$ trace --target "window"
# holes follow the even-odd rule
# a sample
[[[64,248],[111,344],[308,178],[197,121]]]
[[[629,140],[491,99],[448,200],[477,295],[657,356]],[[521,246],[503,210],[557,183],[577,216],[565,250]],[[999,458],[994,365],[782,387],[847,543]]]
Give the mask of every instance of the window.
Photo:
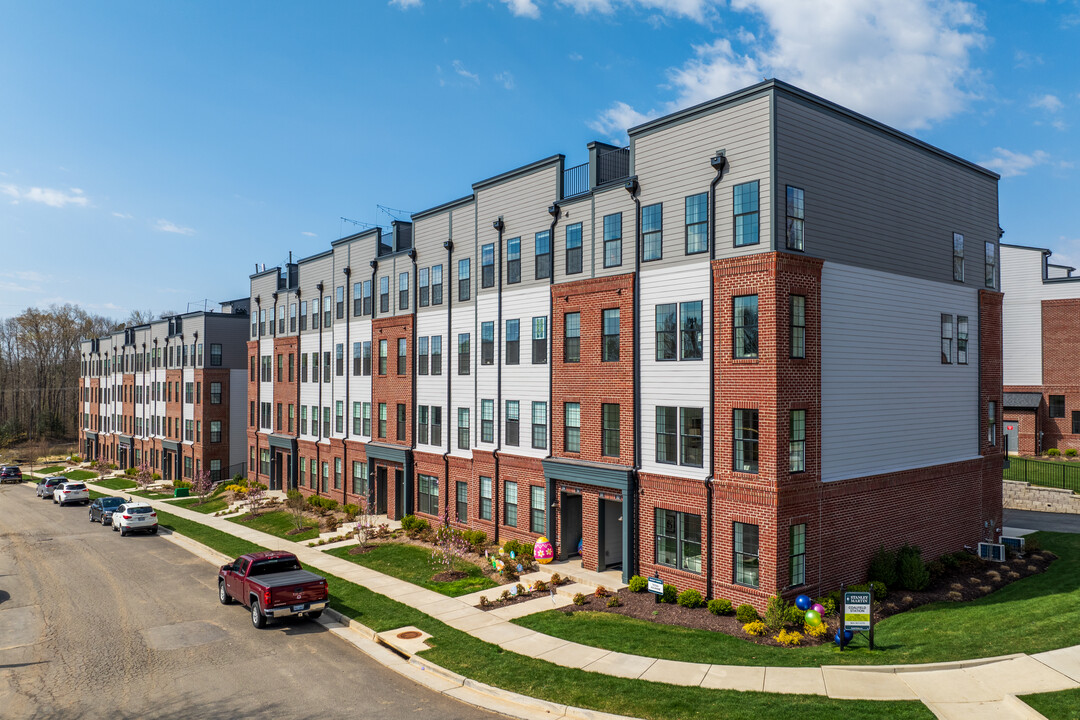
[[[328,405],[323,408],[322,436],[328,438],[330,437],[331,430],[330,423],[330,413],[331,407]]]
[[[984,282],[986,287],[992,289],[996,288],[997,282],[997,271],[996,248],[994,242],[985,242],[985,278]]]
[[[603,309],[602,336],[602,362],[618,362],[620,358],[620,308]]]
[[[565,231],[566,243],[566,274],[577,274],[582,272],[582,223],[576,223],[567,226]]]
[[[703,465],[702,456],[703,412],[701,408],[680,408],[680,425],[681,465],[699,467]]]
[[[429,368],[429,339],[426,337],[419,337],[417,340],[418,355],[417,372],[420,375],[427,375]]]
[[[378,403],[378,438],[386,438],[387,422],[387,403]]]
[[[431,406],[431,445],[441,445],[441,428],[442,424],[441,417],[441,407],[437,406]]]
[[[316,437],[320,437],[319,416],[319,408],[316,406],[311,406],[311,434]]]
[[[335,401],[335,431],[338,433],[344,433],[344,405],[343,401]]]
[[[481,365],[494,365],[494,323],[489,321],[481,323],[481,338],[482,342],[481,349]]]
[[[409,305],[409,276],[408,272],[403,272],[399,274],[399,288],[398,309],[403,310],[408,309]]]
[[[362,297],[363,295],[363,315],[372,315],[373,310],[372,295],[372,280],[366,280],[363,283]]]
[[[504,482],[504,524],[508,526],[517,527],[517,496],[518,486],[517,482],[509,481]]]
[[[602,427],[603,431],[602,442],[602,455],[612,457],[619,457],[620,453],[620,404],[602,404]]]
[[[388,276],[379,278],[380,302],[380,307],[379,309],[381,313],[389,313],[390,307],[390,280]]]
[[[755,244],[759,243],[759,229],[758,206],[759,185],[757,180],[752,182],[736,185],[733,190],[734,216],[735,225],[734,230],[734,243],[736,247]]]
[[[988,444],[992,446],[996,446],[996,403],[991,400],[988,404]]]
[[[327,492],[329,488],[329,462],[322,462],[322,473],[321,488],[322,492]]]
[[[369,437],[371,436],[371,402],[364,402],[362,405],[362,435]]]
[[[506,359],[505,361],[507,365],[515,365],[519,364],[520,349],[519,334],[519,320],[515,319],[506,321]]]
[[[663,407],[657,406],[656,411],[656,463],[677,464],[678,460],[677,449],[676,421],[677,407]]]
[[[458,359],[459,363],[458,370],[459,375],[470,375],[470,337],[469,333],[464,333],[458,335]]]
[[[300,427],[299,431],[301,435],[307,435],[308,412],[308,408],[304,405],[300,405]]]
[[[680,303],[681,360],[702,360],[702,301],[697,301]]]
[[[1048,395],[1049,417],[1051,418],[1064,418],[1066,412],[1064,395]]]
[[[616,213],[603,217],[604,247],[604,268],[622,266],[622,213]]]
[[[360,317],[363,313],[363,282],[357,282],[353,284],[353,317]]]
[[[379,342],[378,374],[382,376],[386,375],[387,371],[388,345],[388,341],[382,338]]]
[[[458,408],[458,412],[457,445],[458,449],[467,450],[470,448],[469,425],[469,408]]]
[[[791,410],[789,416],[789,473],[800,473],[805,471],[805,455],[806,425],[805,410]]]
[[[754,525],[735,522],[733,530],[734,573],[734,583],[742,585],[757,587],[759,582],[758,534],[758,526]]]
[[[429,407],[421,405],[417,407],[418,421],[418,433],[417,444],[428,444],[429,440]]]
[[[368,493],[368,467],[366,462],[357,461],[353,461],[352,466],[352,492],[357,495],[366,496]],[[299,465],[303,466],[303,460]]]
[[[547,402],[533,402],[531,406],[532,430],[532,447],[535,449],[547,449]]]
[[[334,458],[334,486],[333,484],[334,490],[341,489],[342,483],[342,458]]]
[[[308,382],[308,355],[305,353],[301,353],[300,356],[300,377],[299,375],[300,382]]]
[[[495,283],[494,252],[494,244],[487,244],[481,247],[481,257],[482,271],[481,284],[483,288],[488,288],[493,287]]]
[[[431,305],[442,305],[442,300],[443,281],[442,278],[442,265],[434,265],[431,271]]]
[[[790,358],[805,358],[805,296],[793,295],[789,298],[790,314]]]
[[[1080,411],[1075,411],[1075,409],[1072,413],[1072,434],[1080,434]]]
[[[222,383],[218,382],[210,382],[210,404],[222,404]]]
[[[331,363],[330,358],[331,352],[328,350],[323,352],[323,371],[322,382],[330,382],[331,378]]]
[[[758,473],[758,409],[735,409],[734,413],[733,434],[734,457],[733,463],[735,472]]]
[[[185,404],[194,404],[194,383],[190,382],[185,382]],[[279,381],[280,379],[280,371],[279,373]]]
[[[521,278],[521,243],[520,236],[507,240],[507,284],[519,283]]]
[[[535,279],[541,279],[550,278],[551,274],[550,231],[543,231],[535,234],[534,245]]]
[[[292,383],[294,381],[295,367],[295,357],[294,353],[288,353],[288,382]]]
[[[458,264],[459,288],[459,301],[465,301],[469,300],[471,295],[470,290],[470,258],[460,259]]]
[[[222,425],[222,421],[210,421],[210,443],[217,443],[221,442]]]
[[[506,403],[506,415],[505,444],[509,446],[519,446],[519,401],[508,401]]]
[[[789,586],[793,587],[805,584],[805,542],[806,524],[798,524],[790,526],[789,533]]]
[[[580,360],[580,313],[575,312],[571,313],[566,313],[564,317],[564,362],[569,363],[578,363]]]
[[[317,460],[311,457],[309,466],[310,468],[309,482],[312,489],[316,488],[318,481],[318,473]]]
[[[398,341],[397,366],[397,375],[405,375],[407,368],[407,338],[399,338]]]
[[[442,367],[441,336],[433,336],[430,338],[431,356],[431,375],[441,375]]]
[[[532,320],[532,364],[543,364],[547,362],[547,317],[534,317]]]
[[[941,317],[941,364],[952,364],[952,342],[953,334],[952,315],[942,314]]]
[[[657,305],[655,309],[655,333],[656,361],[677,359],[677,341],[676,330],[677,304],[667,304]]]
[[[658,508],[656,508],[656,563],[699,574],[701,570],[701,516]]]
[[[370,340],[362,343],[362,372],[364,376],[371,376],[371,362],[372,358],[371,355],[372,349]]]
[[[340,320],[344,318],[345,308],[345,290],[344,286],[337,286],[335,289],[335,318]]]
[[[222,345],[217,343],[210,343],[210,365],[213,367],[217,367],[222,365]]]
[[[733,358],[758,358],[758,295],[733,297]]]
[[[352,376],[359,376],[362,374],[363,366],[363,354],[362,350],[363,346],[363,342],[354,342],[352,349]]]
[[[953,233],[953,275],[954,281],[964,282],[964,236],[959,233]]]
[[[396,437],[398,441],[406,441],[407,437],[406,404],[397,403],[396,424]]]
[[[662,258],[662,204],[654,204],[641,209],[642,221],[643,255],[644,262]]]
[[[708,193],[702,193],[685,198],[685,251],[687,255],[708,251]]]
[[[430,301],[429,268],[420,268],[418,271],[418,288],[419,296],[418,301],[419,307],[427,307]]]
[[[468,487],[467,482],[459,481],[456,484],[456,520],[463,523],[467,521],[468,515],[467,507]]]
[[[259,312],[258,335],[261,336],[266,334],[265,325],[266,312],[265,309],[260,309]]]
[[[360,402],[353,402],[352,407],[352,434],[357,435],[363,434],[362,411],[362,407]]]
[[[427,475],[418,475],[418,511],[425,514],[437,516],[439,511],[438,508],[438,499],[439,495],[438,484],[438,478]]]
[[[481,442],[490,443],[494,443],[494,400],[490,399],[481,399]]]
[[[344,345],[340,343],[335,344],[335,374],[340,377],[344,375]]]
[[[491,520],[492,500],[492,483],[491,478],[480,476],[480,499],[479,518],[485,520]]]
[[[564,451],[571,453],[580,453],[580,403],[564,403]]]
[[[299,327],[299,331],[305,331],[307,328],[307,323],[308,305],[307,301],[302,301],[300,304]]]
[[[786,192],[786,245],[787,249],[802,251],[804,247],[804,190],[787,185]]]
[[[330,328],[332,324],[332,319],[331,296],[327,294],[324,298],[323,304],[324,316],[323,315],[324,323],[324,328]]]
[[[968,364],[967,350],[968,344],[968,318],[965,316],[957,316],[957,363],[964,365]]]

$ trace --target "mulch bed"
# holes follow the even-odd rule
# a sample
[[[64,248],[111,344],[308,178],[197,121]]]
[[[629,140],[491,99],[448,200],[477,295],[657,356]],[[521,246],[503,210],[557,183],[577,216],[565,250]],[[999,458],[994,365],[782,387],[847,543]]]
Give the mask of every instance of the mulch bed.
[[[1044,572],[1057,556],[1045,550],[1001,563],[986,562],[972,555],[965,566],[945,573],[933,580],[925,590],[917,592],[900,590],[889,593],[884,602],[874,604],[875,621],[933,602],[965,601],[981,597],[1025,577]],[[609,598],[587,595],[585,605],[570,605],[561,609],[565,614],[586,611],[614,613],[650,622],[720,632],[762,645],[782,646],[771,637],[777,633],[771,632],[764,636],[752,636],[745,633],[735,616],[716,616],[704,608],[691,609],[673,604],[656,603],[653,593],[634,593],[624,588],[616,593],[622,605],[608,608]],[[832,642],[840,624],[839,616],[833,615],[825,618],[830,630],[821,640],[806,636],[800,645],[811,646]]]
[[[502,592],[519,583],[515,582],[506,582],[500,574],[490,575],[493,580],[505,582],[503,586],[489,589],[490,595],[485,595],[490,602],[486,605],[480,605],[479,609],[487,611],[536,599],[550,596],[552,583],[545,581],[548,589],[543,591],[513,595],[506,599],[501,599]],[[559,586],[570,584],[574,581],[561,576]]]

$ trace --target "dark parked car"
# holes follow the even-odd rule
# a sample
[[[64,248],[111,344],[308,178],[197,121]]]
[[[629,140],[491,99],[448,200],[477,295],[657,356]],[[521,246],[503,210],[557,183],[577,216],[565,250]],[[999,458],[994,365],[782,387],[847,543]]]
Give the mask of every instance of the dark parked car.
[[[45,499],[49,499],[53,497],[53,493],[56,488],[69,480],[66,476],[55,476],[53,477],[48,477],[41,481],[37,486],[37,496]]]
[[[103,497],[91,501],[89,508],[89,522],[100,522],[101,525],[106,526],[111,525],[112,514],[120,505],[124,503],[124,499],[120,497]]]
[[[278,551],[269,551],[243,555],[231,563],[220,568],[218,582],[219,601],[223,604],[229,604],[235,600],[250,608],[251,619],[255,628],[264,628],[268,619],[299,615],[317,620],[328,603],[328,585],[324,578],[303,569],[295,554]]]
[[[21,470],[18,466],[3,466],[0,470],[0,483],[21,483],[23,480]]]

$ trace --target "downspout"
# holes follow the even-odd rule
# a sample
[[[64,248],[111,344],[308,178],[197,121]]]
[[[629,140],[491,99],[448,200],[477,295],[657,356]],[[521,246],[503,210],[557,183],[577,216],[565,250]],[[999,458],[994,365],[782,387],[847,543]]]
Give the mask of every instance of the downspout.
[[[715,440],[716,434],[715,380],[714,373],[719,364],[716,356],[715,329],[717,320],[715,316],[716,288],[712,264],[716,256],[716,235],[715,226],[716,188],[724,173],[727,163],[724,151],[719,151],[711,160],[711,165],[717,172],[709,187],[709,239],[710,261],[709,271],[710,313],[711,321],[708,326],[708,333],[710,365],[709,373],[710,445],[709,475],[705,480],[706,504],[706,530],[707,540],[706,565],[706,599],[712,599],[713,577],[713,500],[711,485],[716,473],[716,453]]]
[[[256,335],[256,371],[255,375],[256,389],[256,418],[254,435],[255,439],[254,473],[249,469],[248,476],[253,475],[257,478],[258,472],[261,467],[260,461],[261,399],[261,370],[262,366],[261,355],[262,327],[258,322],[261,309],[261,295],[255,297],[256,307],[255,317],[257,330]]]
[[[322,372],[320,372],[318,388],[318,405],[320,433],[315,442],[316,454],[316,466],[319,472],[316,484],[316,494],[321,496],[322,488],[322,470],[320,440],[323,434],[327,432],[322,422],[323,418],[323,410],[322,401],[324,378]],[[323,351],[322,345],[323,341],[323,333],[325,329],[325,323],[321,321],[325,318],[325,308],[320,304],[319,316],[320,322],[318,341],[318,354],[317,365],[322,365]],[[320,281],[316,286],[320,303],[323,299],[324,284]]]
[[[374,396],[375,379],[378,375],[378,347],[375,342],[374,321],[377,315],[376,291],[377,293],[376,279],[378,264],[378,259],[372,259],[369,264],[372,269],[371,282],[371,350],[373,367],[370,377],[369,388],[371,415],[371,440],[375,441],[378,424],[378,410]],[[365,461],[368,466],[368,495],[367,499],[368,507],[377,509],[375,494],[377,471],[374,463],[365,450]],[[381,247],[381,228],[376,238],[377,248]]]
[[[447,285],[447,290],[445,294],[447,305],[447,349],[451,349],[452,328],[453,268],[452,260],[454,244],[451,238],[442,244],[447,253],[447,269],[444,277],[452,280]],[[448,424],[446,435],[446,450],[443,454],[445,483],[447,495],[446,506],[446,515],[448,522],[450,518],[449,505],[451,501],[451,487],[449,458],[451,450],[451,435]],[[446,415],[447,423],[452,415],[452,402],[451,397],[452,391],[450,358],[452,353],[448,352],[446,366],[446,393],[447,411]],[[452,221],[450,224],[452,233]],[[456,494],[456,485],[454,490]]]
[[[627,180],[624,187],[630,194],[635,206],[635,255],[633,289],[633,316],[632,331],[634,352],[633,357],[633,411],[634,447],[633,466],[631,470],[629,492],[635,515],[639,514],[637,510],[637,502],[641,463],[641,407],[640,316],[640,297],[641,245],[641,206],[639,196],[640,187],[636,176]],[[631,574],[637,574],[639,562],[637,547],[627,547],[626,551],[632,555],[630,563]]]
[[[342,271],[345,276],[344,300],[345,308],[343,315],[346,327],[345,334],[345,345],[343,349],[343,354],[345,393],[345,405],[344,412],[349,419],[344,424],[344,431],[345,437],[342,442],[343,455],[342,459],[343,465],[342,501],[343,506],[347,504],[348,487],[351,476],[347,459],[347,442],[350,438],[351,419],[350,412],[350,379],[352,375],[351,363],[347,360],[351,349],[350,338],[350,327],[348,302],[351,274],[351,266],[347,265]],[[349,245],[349,254],[351,263],[351,245]]]
[[[499,537],[499,524],[501,505],[499,501],[501,494],[500,472],[501,428],[501,405],[502,355],[501,357],[503,262],[503,234],[505,225],[501,215],[497,220],[493,222],[493,228],[497,231],[498,239],[498,248],[497,311],[496,325],[493,340],[495,347],[493,354],[497,360],[496,365],[497,380],[495,406],[495,447],[493,451],[494,467],[494,478],[493,503],[497,506],[492,509],[495,522],[494,533],[494,542],[498,543]],[[481,428],[483,421],[481,412]]]
[[[411,334],[410,357],[412,368],[410,373],[411,391],[410,409],[412,422],[411,426],[410,451],[417,446],[417,373],[415,364],[417,341],[417,326],[419,318],[417,252],[414,246],[408,252],[408,256],[412,263],[412,312],[413,318]],[[410,464],[412,472],[410,477],[405,477],[405,482],[409,483],[409,492],[405,492],[405,500],[413,499],[411,506],[403,502],[403,506],[409,513],[415,513],[415,477],[416,473],[414,460]]]
[[[554,313],[554,297],[553,293],[554,279],[554,235],[561,211],[560,205],[556,202],[549,206],[548,213],[553,217],[549,229],[549,309],[547,329],[549,348],[553,347],[552,332]],[[553,397],[553,371],[554,361],[553,354],[549,349],[548,354],[549,379],[548,406],[548,458],[553,458],[553,420],[554,416]],[[551,507],[556,503],[557,491],[553,489],[556,498],[545,497],[546,505],[545,514],[548,520],[547,525],[549,539],[556,548],[559,541],[553,539],[556,533],[552,532],[556,527],[549,515]],[[545,476],[545,487],[549,486]],[[531,416],[530,418],[530,436],[531,434]]]
[[[296,330],[297,346],[296,357],[297,363],[295,369],[296,374],[295,391],[295,400],[297,411],[296,419],[297,425],[296,436],[298,442],[299,434],[299,415],[301,411],[300,401],[301,385],[299,371],[300,373],[301,354],[302,347],[299,324]],[[300,486],[299,479],[300,468],[299,447],[297,441],[296,457],[293,458],[293,466],[297,468],[296,477],[298,487]],[[301,291],[298,280],[295,294],[298,311],[300,302]]]

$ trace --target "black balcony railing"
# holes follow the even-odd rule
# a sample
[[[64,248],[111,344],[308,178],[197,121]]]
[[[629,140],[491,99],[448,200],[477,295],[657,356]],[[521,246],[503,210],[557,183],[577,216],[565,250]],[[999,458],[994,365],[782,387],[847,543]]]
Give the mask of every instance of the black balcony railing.
[[[597,185],[602,185],[609,182],[629,177],[629,165],[630,155],[629,148],[620,148],[603,153],[597,153]]]
[[[563,177],[562,198],[567,198],[587,193],[590,189],[589,184],[589,164],[585,163],[580,165],[565,169],[563,172]]]

